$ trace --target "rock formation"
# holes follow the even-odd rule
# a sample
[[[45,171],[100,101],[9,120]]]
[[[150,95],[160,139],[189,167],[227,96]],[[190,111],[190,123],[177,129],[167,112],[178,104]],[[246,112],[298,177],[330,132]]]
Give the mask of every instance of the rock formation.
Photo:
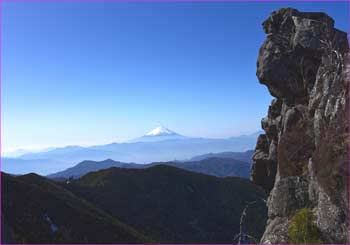
[[[251,177],[253,182],[262,186],[269,195],[267,202],[269,219],[261,243],[289,243],[288,229],[292,217],[302,208],[309,208],[314,215],[316,225],[322,241],[328,243],[347,243],[348,211],[348,148],[349,98],[348,94],[350,71],[347,34],[334,28],[334,19],[323,13],[301,12],[291,8],[284,8],[276,11],[262,24],[267,37],[260,49],[257,64],[257,76],[260,82],[267,86],[274,99],[269,107],[267,116],[260,121],[265,133],[259,136],[253,158]]]

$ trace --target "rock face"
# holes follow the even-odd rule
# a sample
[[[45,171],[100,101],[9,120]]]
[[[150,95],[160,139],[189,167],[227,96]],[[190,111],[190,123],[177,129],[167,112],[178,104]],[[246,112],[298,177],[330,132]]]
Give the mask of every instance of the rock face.
[[[284,8],[273,12],[269,18],[263,22],[263,28],[267,36],[260,49],[257,65],[257,76],[260,82],[268,87],[270,92],[275,98],[269,107],[267,116],[261,122],[265,134],[259,136],[253,158],[251,177],[253,182],[262,186],[269,195],[267,202],[269,219],[261,243],[288,243],[288,226],[293,215],[301,208],[310,208],[316,218],[316,225],[320,232],[322,240],[327,243],[347,243],[348,205],[347,181],[349,176],[347,151],[348,146],[349,100],[348,91],[350,76],[350,71],[347,34],[334,28],[334,19],[323,13],[300,12],[291,8]]]

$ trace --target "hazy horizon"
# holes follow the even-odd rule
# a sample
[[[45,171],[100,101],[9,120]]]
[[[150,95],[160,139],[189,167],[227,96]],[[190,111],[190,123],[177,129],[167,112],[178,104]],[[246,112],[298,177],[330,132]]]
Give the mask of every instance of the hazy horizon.
[[[103,145],[115,143],[129,143],[130,139],[131,140],[135,138],[131,138],[124,141],[115,142],[117,141],[109,142],[102,142],[98,144],[94,144],[90,145],[86,144],[80,144],[50,145],[45,146],[27,147],[21,147],[14,149],[10,149],[6,151],[2,150],[1,154],[5,157],[12,157],[12,155],[10,155],[15,153],[17,158],[17,155],[21,155],[21,152],[26,153],[31,152],[35,153],[36,152],[40,152],[52,150],[56,148],[72,147],[77,146],[85,147],[89,147],[97,145]],[[226,137],[219,137],[207,138],[210,139],[224,139],[232,137],[235,137],[248,136],[256,134],[260,132],[262,132],[262,130],[257,130],[257,131],[250,133],[242,134],[238,135],[234,135]],[[207,137],[203,137],[197,136],[199,137],[192,137],[195,138],[205,138]],[[143,134],[145,135],[140,135],[140,137],[147,135],[148,134]],[[188,137],[189,136],[183,135],[184,136]],[[174,133],[178,133],[180,132],[176,132]],[[180,135],[182,135],[181,132]]]
[[[258,50],[265,37],[261,24],[273,10],[283,7],[294,7],[301,11],[322,11],[333,17],[337,28],[344,31],[348,30],[348,2],[328,3],[272,3],[230,2],[188,3],[76,2],[4,2],[2,8],[2,119],[2,152],[9,152],[18,149],[34,149],[72,145],[86,146],[121,142],[141,136],[161,124],[174,131],[189,137],[224,138],[253,133],[260,130],[260,121],[272,99],[266,87],[260,84],[255,76]]]

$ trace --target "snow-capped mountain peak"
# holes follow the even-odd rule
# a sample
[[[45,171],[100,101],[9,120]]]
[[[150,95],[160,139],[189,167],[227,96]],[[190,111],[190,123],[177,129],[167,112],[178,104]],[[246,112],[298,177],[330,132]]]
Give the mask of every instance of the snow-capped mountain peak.
[[[148,136],[159,136],[172,135],[176,135],[176,133],[162,126],[158,127],[154,129],[145,135]]]
[[[162,126],[160,126],[147,133],[147,134],[141,137],[134,139],[129,140],[128,143],[145,142],[153,142],[171,140],[178,140],[187,139],[187,137],[181,135],[169,129]]]

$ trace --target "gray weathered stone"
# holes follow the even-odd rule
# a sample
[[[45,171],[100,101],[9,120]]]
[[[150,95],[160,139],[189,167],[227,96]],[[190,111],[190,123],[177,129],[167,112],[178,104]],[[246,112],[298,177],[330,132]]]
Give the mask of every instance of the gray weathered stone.
[[[261,123],[266,134],[259,140],[253,157],[252,176],[252,181],[262,186],[270,194],[267,202],[269,218],[261,243],[288,243],[288,224],[290,218],[301,208],[310,208],[316,216],[316,224],[321,234],[322,240],[327,243],[347,243],[348,213],[347,182],[349,177],[348,164],[349,114],[349,97],[348,93],[350,77],[349,50],[346,33],[334,28],[334,20],[324,13],[301,12],[291,8],[284,8],[272,13],[270,17],[263,23],[263,28],[267,35],[266,39],[260,48],[257,65],[257,76],[260,82],[266,85],[275,98],[269,107],[267,115]]]

